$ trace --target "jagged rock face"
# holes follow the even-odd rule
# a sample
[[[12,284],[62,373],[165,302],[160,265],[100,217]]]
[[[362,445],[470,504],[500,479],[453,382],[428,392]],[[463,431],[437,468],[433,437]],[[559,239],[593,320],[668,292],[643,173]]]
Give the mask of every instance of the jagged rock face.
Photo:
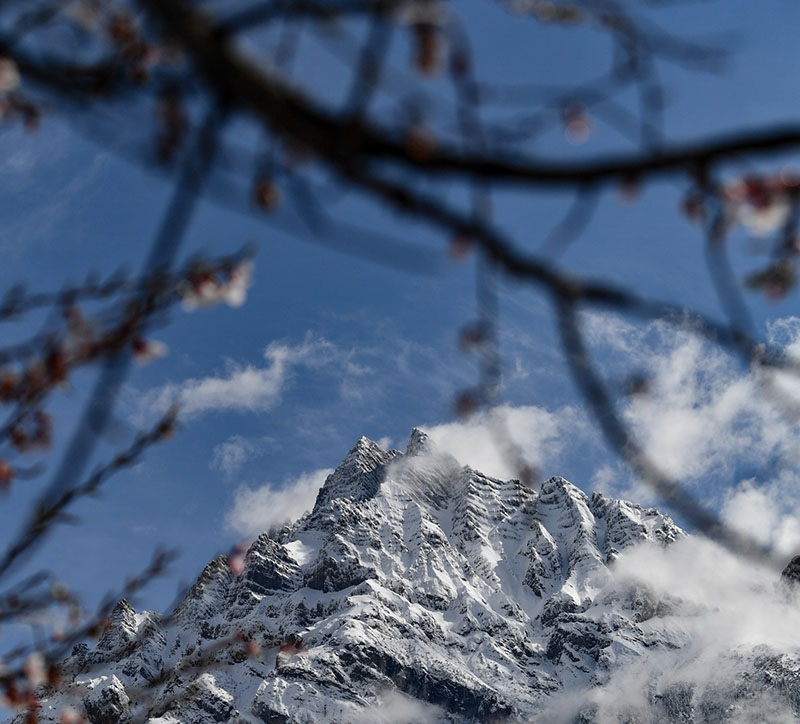
[[[782,572],[782,578],[787,584],[794,585],[800,583],[800,556],[795,556],[789,563]]]
[[[171,618],[136,613],[123,601],[114,611],[111,627],[92,650],[81,644],[63,666],[68,687],[42,704],[41,718],[57,722],[62,706],[79,702],[91,724],[252,722],[270,724],[382,722],[381,698],[389,689],[427,704],[425,722],[534,722],[553,696],[602,684],[619,665],[658,650],[678,647],[682,640],[649,623],[675,615],[681,604],[637,585],[609,589],[612,567],[620,552],[636,544],[664,547],[686,536],[667,515],[597,494],[590,497],[562,478],[549,478],[537,492],[518,482],[491,479],[436,451],[422,432],[414,430],[406,452],[386,451],[363,437],[322,487],[311,512],[278,534],[259,536],[249,549],[244,570],[235,576],[224,556],[211,561]],[[678,684],[652,694],[653,721],[729,721],[689,687]],[[800,703],[798,675],[790,662],[766,654],[754,664],[749,686],[766,679]],[[576,712],[572,722],[597,721],[591,706]]]

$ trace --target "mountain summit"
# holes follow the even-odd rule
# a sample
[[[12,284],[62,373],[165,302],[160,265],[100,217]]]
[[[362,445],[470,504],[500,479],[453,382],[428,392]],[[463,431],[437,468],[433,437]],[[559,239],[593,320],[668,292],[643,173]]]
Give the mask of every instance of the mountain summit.
[[[173,614],[137,613],[124,601],[115,608],[110,627],[93,649],[80,644],[63,666],[65,685],[42,704],[41,719],[56,722],[67,704],[85,712],[90,724],[197,724],[231,722],[270,724],[488,722],[667,722],[734,721],[738,703],[772,686],[792,708],[800,705],[800,674],[790,659],[764,651],[734,657],[736,667],[749,675],[745,685],[699,688],[675,671],[665,678],[638,681],[645,704],[625,719],[607,717],[601,700],[584,694],[603,691],[618,671],[636,669],[639,662],[692,646],[684,621],[698,616],[697,608],[615,573],[617,559],[640,545],[657,552],[680,545],[688,536],[659,511],[594,493],[591,497],[562,477],[549,478],[536,491],[516,480],[493,480],[438,451],[425,434],[415,428],[404,454],[361,438],[324,483],[309,514],[277,532],[263,533],[252,543],[241,568],[222,555],[209,563]]]

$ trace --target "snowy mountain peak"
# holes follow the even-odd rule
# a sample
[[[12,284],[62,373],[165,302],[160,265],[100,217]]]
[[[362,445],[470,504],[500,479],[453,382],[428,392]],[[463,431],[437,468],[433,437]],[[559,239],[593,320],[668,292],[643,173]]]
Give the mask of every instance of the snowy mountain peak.
[[[136,634],[137,626],[135,611],[126,600],[122,599],[113,609],[109,621],[109,626],[104,632],[97,644],[98,649],[113,650],[133,640]]]
[[[387,451],[366,438],[361,438],[320,488],[313,511],[286,528],[256,537],[240,566],[222,555],[207,565],[171,620],[151,613],[138,614],[124,601],[114,611],[111,626],[93,650],[80,645],[63,666],[69,687],[42,704],[42,721],[57,721],[66,703],[82,706],[92,724],[124,724],[132,718],[151,724],[210,724],[222,722],[277,724],[441,723],[549,721],[593,724],[597,711],[573,695],[604,685],[618,668],[687,645],[680,600],[614,576],[617,557],[639,545],[661,552],[687,535],[657,510],[596,494],[590,496],[560,476],[547,479],[536,492],[516,480],[502,481],[484,475],[437,451],[423,432],[414,429],[405,452]],[[714,694],[652,685],[653,718],[626,718],[626,722],[711,721],[688,715]],[[774,659],[760,658],[762,669],[777,677]],[[800,709],[799,682],[788,691]],[[209,662],[200,669],[192,663],[205,656]]]
[[[355,445],[349,452],[337,469],[341,470],[345,473],[349,473],[368,472],[385,463],[389,454],[384,450],[375,442],[367,438],[362,436]]]
[[[541,483],[541,495],[560,495],[583,500],[587,500],[586,494],[579,488],[567,480],[560,476],[553,476]]]
[[[427,434],[418,428],[414,427],[411,432],[407,445],[405,454],[411,456],[431,451],[432,442]]]
[[[385,451],[375,442],[363,436],[350,451],[341,463],[326,480],[319,493],[315,507],[323,506],[336,498],[359,500],[372,497],[378,492],[382,479],[384,466],[396,455],[401,455],[398,451]]]

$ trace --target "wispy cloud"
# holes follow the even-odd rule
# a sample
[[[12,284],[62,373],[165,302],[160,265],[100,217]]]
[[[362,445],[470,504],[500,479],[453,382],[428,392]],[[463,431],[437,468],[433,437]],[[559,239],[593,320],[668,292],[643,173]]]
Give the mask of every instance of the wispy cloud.
[[[224,442],[215,446],[212,453],[211,468],[219,470],[227,477],[231,477],[240,470],[243,465],[249,461],[259,457],[264,454],[271,440],[267,438],[247,438],[240,435],[233,435]]]
[[[395,690],[389,690],[382,695],[376,705],[353,713],[351,720],[354,724],[435,724],[440,721],[444,713],[441,708],[415,699]]]
[[[265,364],[261,366],[249,364],[244,366],[229,360],[226,374],[188,379],[178,383],[170,383],[146,394],[142,403],[146,409],[160,411],[175,403],[179,404],[183,418],[189,418],[216,411],[261,412],[270,410],[280,402],[285,388],[291,380],[294,371],[298,366],[317,367],[333,365],[342,371],[345,376],[363,374],[365,369],[352,361],[351,355],[325,339],[308,334],[302,343],[294,345],[284,342],[274,342],[268,345],[263,354]]]
[[[0,226],[0,246],[5,258],[16,258],[33,244],[52,243],[61,238],[59,229],[77,198],[83,198],[107,169],[112,156],[107,152],[87,147],[82,150],[81,174],[62,168],[75,141],[65,126],[52,120],[47,133],[32,138],[17,129],[5,135],[0,145],[0,184],[21,198],[43,192],[41,187],[48,188],[41,179],[59,176],[63,173],[69,173],[69,181],[50,190],[46,205],[40,204],[30,207],[24,200],[16,210],[13,221]]]
[[[269,529],[297,519],[313,507],[317,493],[332,469],[320,469],[305,473],[279,486],[269,483],[257,488],[242,486],[236,491],[232,506],[225,517],[225,524],[228,529],[244,537],[251,537]]]

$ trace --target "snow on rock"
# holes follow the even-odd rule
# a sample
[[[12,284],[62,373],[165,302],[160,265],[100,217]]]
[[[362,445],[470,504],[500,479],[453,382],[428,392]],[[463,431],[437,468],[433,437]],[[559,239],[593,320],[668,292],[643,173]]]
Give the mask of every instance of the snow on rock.
[[[661,549],[685,538],[685,533],[660,512],[597,494],[590,497],[565,479],[553,476],[536,491],[515,480],[494,480],[439,452],[423,432],[414,429],[405,452],[387,451],[366,438],[361,438],[320,489],[314,509],[290,526],[258,537],[249,548],[241,575],[234,575],[224,555],[210,562],[172,616],[137,614],[124,600],[115,608],[110,626],[93,650],[79,644],[64,664],[65,687],[42,704],[42,721],[56,721],[66,705],[82,709],[91,724],[251,722],[270,724],[332,724],[381,720],[376,713],[389,696],[433,722],[530,722],[548,712],[546,721],[597,722],[597,708],[583,705],[561,720],[552,713],[551,702],[605,685],[620,666],[687,645],[687,635],[675,621],[688,610],[680,600],[636,583],[616,583],[611,571],[620,554],[638,544]],[[764,655],[742,659],[751,670],[746,685],[725,689],[727,698],[745,697],[769,680],[800,716],[800,659]],[[698,714],[702,705],[726,722],[726,709],[713,709],[709,695],[678,681],[651,693],[651,718],[628,721],[712,721]],[[787,568],[786,579],[797,580],[798,566]]]

